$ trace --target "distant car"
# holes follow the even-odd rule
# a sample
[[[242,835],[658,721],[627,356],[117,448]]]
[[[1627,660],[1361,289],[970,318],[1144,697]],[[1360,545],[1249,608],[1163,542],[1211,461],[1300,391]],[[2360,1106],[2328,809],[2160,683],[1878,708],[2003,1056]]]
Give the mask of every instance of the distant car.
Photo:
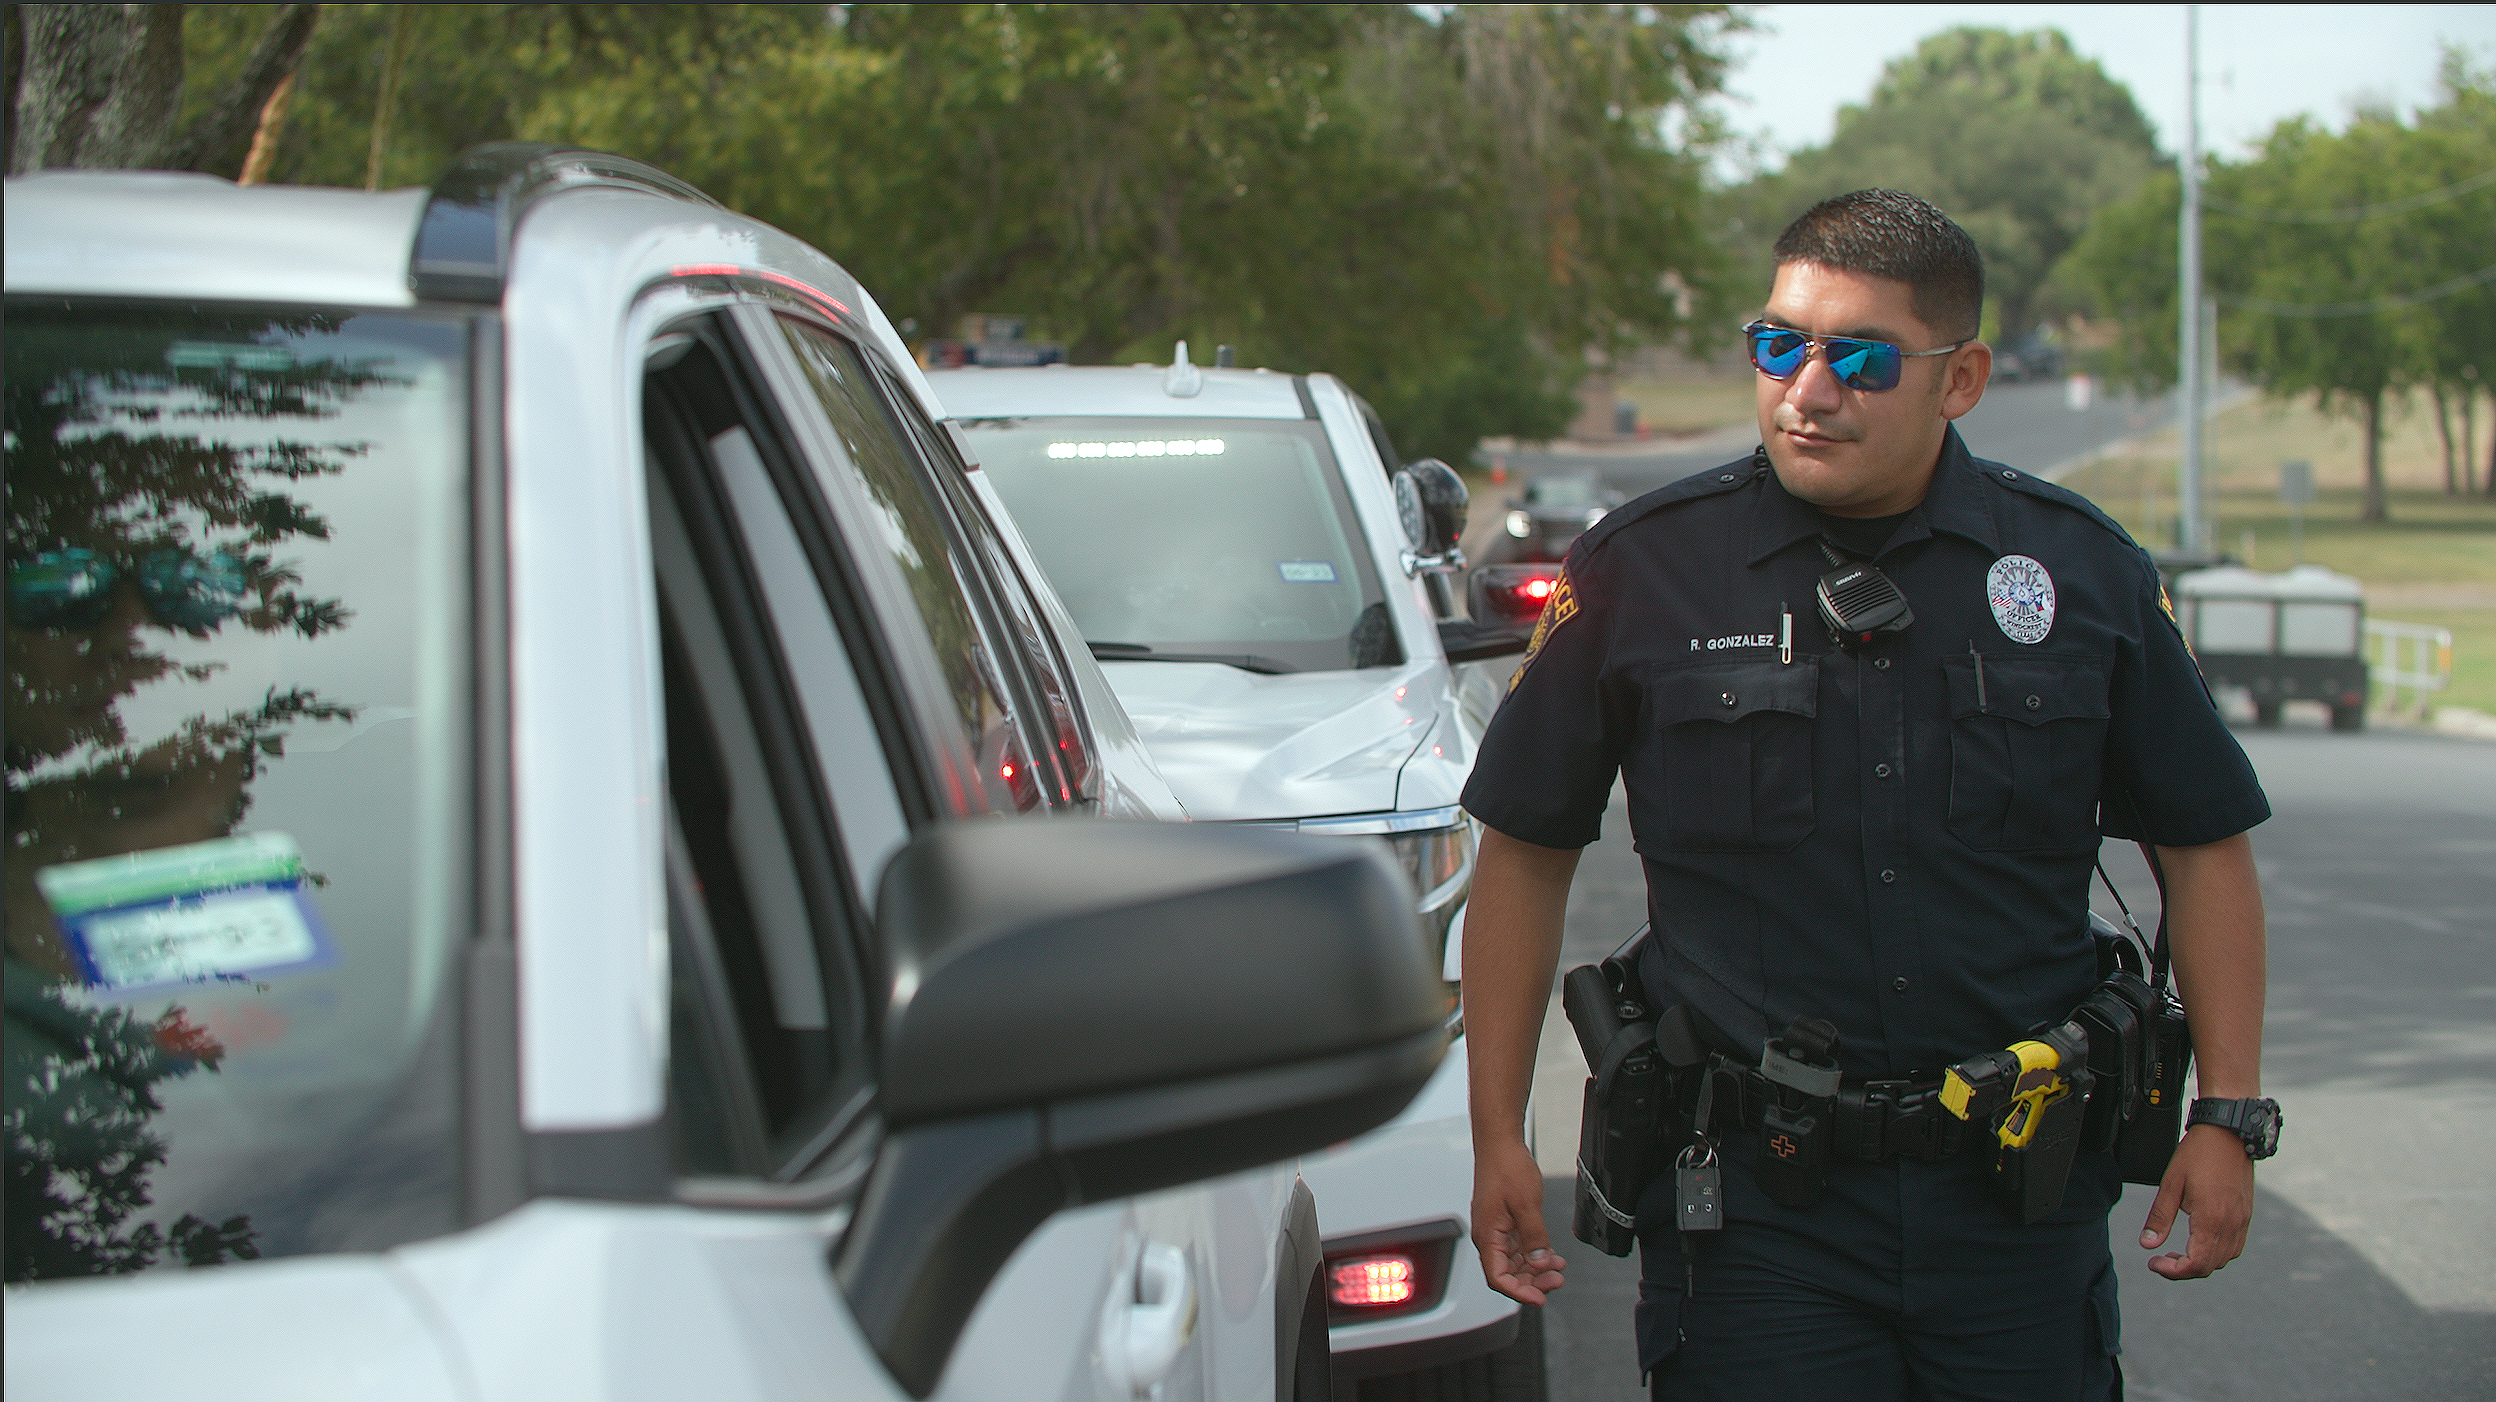
[[[1430,1085],[1446,1044],[1441,972],[1387,855],[1183,817],[1065,615],[968,478],[954,434],[880,309],[831,259],[642,165],[594,153],[508,145],[470,153],[429,192],[243,188],[202,175],[59,172],[7,183],[7,1390],[11,1399],[509,1398],[1322,1401],[1332,1393],[1319,1223],[1289,1158],[1360,1137]]]
[[[1182,349],[1169,367],[945,370],[928,378],[977,455],[981,470],[1073,615],[1160,768],[1193,818],[1381,841],[1398,854],[1426,929],[1443,939],[1450,1027],[1462,1029],[1455,995],[1476,833],[1458,801],[1497,681],[1469,664],[1522,651],[1524,632],[1456,618],[1447,580],[1462,568],[1463,485],[1443,464],[1401,464],[1374,412],[1335,377],[1193,367]],[[1462,1380],[1493,1372],[1510,1379],[1500,1398],[1541,1396],[1540,1315],[1489,1289],[1468,1250],[1471,1148],[1461,1036],[1432,1085],[1391,1125],[1302,1164],[1324,1232],[1338,1381],[1394,1376],[1409,1396],[1471,1396]]]
[[[2043,335],[2036,335],[1996,349],[1990,378],[2000,382],[2023,382],[2029,380],[2061,378],[2066,358],[2060,345]]]
[[[1508,549],[1509,558],[1520,560],[1563,560],[1576,539],[1623,501],[1621,493],[1605,488],[1598,476],[1589,472],[1539,476],[1528,482],[1521,497],[1512,499],[1502,525],[1507,536],[1516,543]]]

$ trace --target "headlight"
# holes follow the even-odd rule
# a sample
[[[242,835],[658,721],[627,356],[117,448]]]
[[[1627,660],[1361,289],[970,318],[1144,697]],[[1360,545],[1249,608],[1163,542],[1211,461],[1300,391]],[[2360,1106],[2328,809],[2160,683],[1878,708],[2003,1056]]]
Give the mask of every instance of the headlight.
[[[1411,879],[1416,893],[1416,907],[1431,948],[1444,964],[1450,924],[1469,896],[1474,850],[1473,828],[1470,822],[1459,822],[1456,826],[1388,835],[1387,840]],[[1451,1000],[1457,996],[1453,983],[1448,987]]]
[[[1505,520],[1505,528],[1508,534],[1515,538],[1522,539],[1529,537],[1533,532],[1533,522],[1530,514],[1522,510],[1512,510],[1507,513]]]
[[[1387,839],[1412,883],[1417,899],[1417,909],[1427,916],[1434,911],[1441,912],[1438,924],[1442,928],[1466,887],[1453,879],[1469,873],[1473,845],[1470,824],[1460,823],[1455,826],[1389,835]]]

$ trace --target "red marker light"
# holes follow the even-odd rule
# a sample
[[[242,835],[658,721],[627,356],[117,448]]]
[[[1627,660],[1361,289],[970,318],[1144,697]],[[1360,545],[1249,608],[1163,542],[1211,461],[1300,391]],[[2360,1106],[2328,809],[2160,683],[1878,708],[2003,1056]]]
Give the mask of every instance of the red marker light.
[[[1399,1253],[1349,1258],[1335,1262],[1329,1268],[1331,1300],[1336,1304],[1349,1307],[1380,1307],[1404,1303],[1413,1297],[1416,1287],[1414,1263],[1410,1257]]]
[[[1546,599],[1553,591],[1553,584],[1551,580],[1542,578],[1535,578],[1524,583],[1521,587],[1522,592],[1528,597],[1538,600]]]
[[[1014,776],[1016,771],[1014,765],[1006,762],[1001,768],[1000,773],[1002,778],[1010,781]]]

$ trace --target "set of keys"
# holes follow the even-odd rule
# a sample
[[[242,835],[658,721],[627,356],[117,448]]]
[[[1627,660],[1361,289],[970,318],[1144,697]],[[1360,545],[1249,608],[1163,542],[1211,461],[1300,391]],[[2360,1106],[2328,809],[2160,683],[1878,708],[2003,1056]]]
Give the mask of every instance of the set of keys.
[[[1696,1141],[1682,1148],[1674,1162],[1677,1225],[1682,1232],[1716,1231],[1722,1227],[1721,1167],[1710,1132],[1716,1081],[1713,1071],[1702,1071],[1702,1083],[1693,1119]]]

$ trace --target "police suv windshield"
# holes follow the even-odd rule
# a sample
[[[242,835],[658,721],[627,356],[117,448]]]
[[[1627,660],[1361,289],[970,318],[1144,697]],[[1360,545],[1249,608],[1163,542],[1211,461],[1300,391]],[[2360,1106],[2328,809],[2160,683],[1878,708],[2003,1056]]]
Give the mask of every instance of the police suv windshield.
[[[967,423],[985,469],[1097,655],[1106,660],[1217,660],[1263,672],[1345,669],[1399,661],[1379,582],[1338,469],[1317,423],[1269,419],[1027,418]]]
[[[466,329],[459,321],[399,315],[9,299],[6,345],[6,1278],[15,1281],[386,1245],[451,1229],[456,1200],[445,983],[452,928],[465,923],[467,799]]]

